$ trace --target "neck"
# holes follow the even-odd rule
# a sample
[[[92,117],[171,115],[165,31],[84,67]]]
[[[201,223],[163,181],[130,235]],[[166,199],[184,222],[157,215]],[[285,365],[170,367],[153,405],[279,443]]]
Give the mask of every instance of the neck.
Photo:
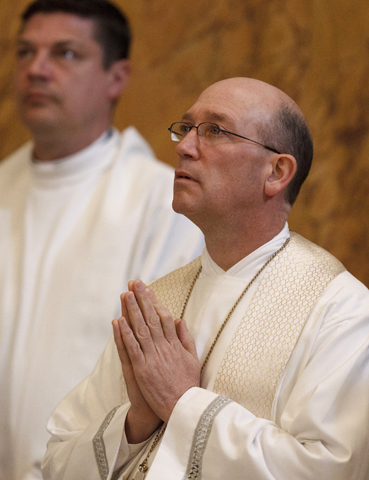
[[[39,161],[51,161],[66,157],[75,154],[89,146],[96,140],[108,129],[110,125],[104,125],[97,128],[91,129],[81,134],[78,132],[53,132],[55,131],[32,132],[35,146],[34,147],[34,157]]]
[[[207,250],[214,262],[224,270],[227,271],[234,265],[257,249],[271,240],[279,233],[281,232],[287,219],[287,216],[281,216],[278,222],[275,218],[273,222],[259,222],[257,221],[249,223],[241,230],[224,229],[206,233],[204,231]]]

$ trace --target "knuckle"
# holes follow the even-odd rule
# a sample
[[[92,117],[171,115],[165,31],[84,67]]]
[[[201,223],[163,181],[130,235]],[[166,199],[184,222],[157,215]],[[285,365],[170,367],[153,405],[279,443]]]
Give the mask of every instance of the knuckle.
[[[158,315],[154,314],[147,316],[147,323],[150,327],[155,328],[160,327],[161,325],[160,319]]]
[[[158,316],[164,320],[167,320],[172,318],[171,314],[167,308],[162,305],[156,305],[155,307],[156,313],[157,311]]]
[[[131,348],[133,354],[137,356],[138,355],[141,353],[141,349],[138,343],[136,343],[132,346],[132,350]]]
[[[140,339],[144,340],[148,339],[151,335],[150,336],[150,331],[147,325],[145,324],[141,325],[140,325],[137,330],[137,335]]]

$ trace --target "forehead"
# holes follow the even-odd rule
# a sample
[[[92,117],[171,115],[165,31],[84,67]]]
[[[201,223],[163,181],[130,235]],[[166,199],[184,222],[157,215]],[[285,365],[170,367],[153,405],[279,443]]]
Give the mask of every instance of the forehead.
[[[264,114],[264,109],[257,96],[254,92],[245,90],[240,88],[226,88],[222,83],[221,85],[215,84],[204,91],[192,107],[186,113],[182,118],[196,122],[211,121],[217,123],[222,122],[230,128],[246,122],[251,124],[255,121],[260,121]]]
[[[69,41],[74,41],[84,43],[97,43],[94,37],[95,27],[95,23],[93,19],[81,17],[77,15],[61,12],[54,12],[52,13],[38,13],[32,16],[23,26],[19,34],[18,40],[31,42],[35,44],[44,43],[50,44]]]

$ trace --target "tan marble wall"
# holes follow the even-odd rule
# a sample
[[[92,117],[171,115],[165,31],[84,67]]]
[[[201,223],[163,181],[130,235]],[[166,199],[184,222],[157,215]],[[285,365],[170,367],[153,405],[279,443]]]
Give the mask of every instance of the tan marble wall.
[[[117,0],[131,18],[135,39],[132,55],[134,65],[133,78],[118,107],[116,123],[120,128],[133,123],[147,138],[161,159],[169,163],[175,163],[175,155],[166,128],[190,106],[205,87],[217,80],[233,76],[250,76],[272,83],[293,97],[305,112],[315,140],[315,160],[311,174],[295,206],[290,222],[292,228],[329,250],[344,262],[347,268],[369,286],[369,113],[369,4],[367,0],[271,0],[189,0],[182,2],[163,0]],[[12,42],[18,27],[17,16],[27,3],[23,0],[0,0],[0,158],[4,157],[27,138],[27,133],[17,120],[11,96]]]

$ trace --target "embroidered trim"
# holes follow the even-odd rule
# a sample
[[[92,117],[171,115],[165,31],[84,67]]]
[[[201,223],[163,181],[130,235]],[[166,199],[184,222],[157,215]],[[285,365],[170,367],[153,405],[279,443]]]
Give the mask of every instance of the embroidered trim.
[[[272,262],[260,282],[245,312],[236,329],[227,347],[213,386],[213,391],[230,398],[258,417],[270,420],[273,418],[273,403],[281,376],[299,340],[302,331],[315,303],[329,283],[336,275],[345,270],[342,264],[329,253],[291,231],[291,241],[284,251]]]
[[[204,454],[210,434],[213,423],[216,416],[227,404],[231,403],[230,399],[219,395],[207,408],[201,417],[196,429],[192,445],[188,466],[183,480],[201,480],[202,464]]]
[[[103,435],[105,431],[109,425],[119,407],[115,407],[112,411],[108,413],[98,431],[93,439],[93,445],[94,453],[99,472],[100,478],[102,480],[106,480],[108,476],[109,472],[109,467],[106,452],[105,444],[103,439]]]

